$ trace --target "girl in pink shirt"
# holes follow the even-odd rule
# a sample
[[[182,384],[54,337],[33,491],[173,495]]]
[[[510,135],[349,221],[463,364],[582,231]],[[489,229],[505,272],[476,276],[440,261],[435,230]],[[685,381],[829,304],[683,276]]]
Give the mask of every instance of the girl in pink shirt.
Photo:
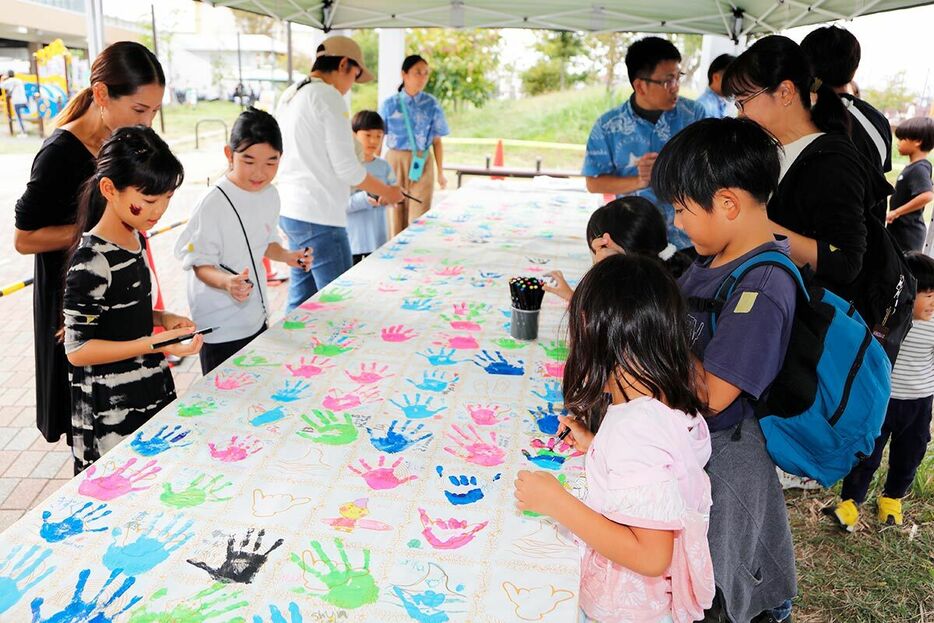
[[[585,276],[571,299],[569,314],[570,353],[563,378],[565,405],[575,417],[561,419],[570,432],[567,440],[586,455],[586,481],[583,502],[572,495],[549,473],[521,470],[515,483],[518,508],[548,515],[572,531],[582,543],[580,600],[581,620],[608,623],[688,623],[702,618],[714,595],[713,571],[707,541],[710,483],[703,469],[711,453],[710,441],[691,356],[686,310],[675,282],[658,260],[638,255],[614,255],[596,264]]]

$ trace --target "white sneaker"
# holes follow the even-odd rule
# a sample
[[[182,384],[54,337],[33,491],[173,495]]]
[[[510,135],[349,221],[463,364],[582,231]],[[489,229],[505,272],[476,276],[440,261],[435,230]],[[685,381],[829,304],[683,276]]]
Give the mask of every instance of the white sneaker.
[[[787,473],[780,468],[776,468],[777,473],[783,490],[793,489],[812,490],[819,489],[823,487],[816,480]]]

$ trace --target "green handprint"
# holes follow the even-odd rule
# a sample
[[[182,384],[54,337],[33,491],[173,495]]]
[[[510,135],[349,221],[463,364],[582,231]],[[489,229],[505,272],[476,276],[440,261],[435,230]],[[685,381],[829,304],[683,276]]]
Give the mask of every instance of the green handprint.
[[[354,348],[350,345],[353,341],[347,336],[341,336],[333,342],[322,342],[317,338],[312,338],[313,354],[328,357],[333,357],[349,351]]]
[[[298,330],[305,329],[311,321],[306,314],[305,316],[296,316],[292,318],[285,319],[281,327],[286,330]]]
[[[226,604],[220,602],[230,602],[240,597],[242,591],[223,592],[226,588],[224,584],[218,582],[187,599],[175,604],[171,609],[158,612],[150,609],[154,607],[154,603],[167,595],[169,589],[163,588],[153,593],[146,604],[134,610],[131,614],[128,623],[202,623],[241,608],[250,604],[245,600]],[[245,623],[245,619],[239,616],[227,620],[226,623]]]
[[[363,568],[352,569],[341,539],[335,537],[334,541],[343,566],[339,569],[327,555],[318,541],[310,541],[314,552],[306,550],[300,556],[293,552],[289,558],[300,567],[304,573],[309,574],[325,585],[328,589],[323,593],[318,590],[310,590],[300,587],[293,589],[296,593],[307,594],[318,597],[328,603],[341,608],[352,609],[378,601],[379,589],[370,572],[370,549],[363,549]],[[322,573],[312,566],[318,562],[323,563],[328,569],[328,573]],[[305,562],[306,557],[316,562],[310,565]]]
[[[540,344],[545,351],[547,357],[556,361],[562,361],[566,360],[569,354],[569,350],[566,341],[562,340],[558,341],[553,340],[548,344]]]
[[[415,298],[432,298],[438,295],[438,291],[433,288],[423,288],[419,285],[414,291],[411,296]]]
[[[279,363],[271,362],[264,357],[263,356],[253,355],[253,351],[248,351],[248,352],[233,358],[232,361],[233,365],[241,368],[260,367],[276,367],[280,365]]]
[[[458,266],[464,264],[464,259],[443,258],[440,263],[445,266]]]
[[[516,350],[524,348],[529,344],[525,342],[518,341],[512,338],[504,338],[497,339],[494,343],[499,347],[503,349],[510,350]]]
[[[208,501],[215,502],[225,501],[231,499],[230,497],[219,497],[218,492],[233,484],[229,481],[222,483],[223,475],[216,476],[202,485],[202,481],[206,478],[206,474],[201,474],[189,483],[185,489],[177,492],[173,490],[171,483],[163,483],[163,491],[160,495],[160,501],[169,506],[180,509],[198,506]]]
[[[341,302],[348,299],[351,293],[350,290],[342,289],[334,289],[320,294],[318,301],[324,303],[334,303]]]
[[[209,398],[207,401],[199,401],[187,404],[185,403],[179,403],[177,409],[177,415],[180,417],[199,417],[211,413],[217,409],[218,405],[214,400]]]
[[[412,254],[417,255],[427,255],[432,253],[433,251],[431,249],[425,248],[415,248],[417,249],[412,249]]]
[[[305,414],[301,415],[307,426],[296,433],[300,436],[315,442],[330,445],[344,445],[354,442],[358,437],[358,431],[353,422],[350,414],[344,413],[344,422],[338,421],[338,416],[329,410],[316,410],[312,412],[318,421],[313,421],[311,417]]]

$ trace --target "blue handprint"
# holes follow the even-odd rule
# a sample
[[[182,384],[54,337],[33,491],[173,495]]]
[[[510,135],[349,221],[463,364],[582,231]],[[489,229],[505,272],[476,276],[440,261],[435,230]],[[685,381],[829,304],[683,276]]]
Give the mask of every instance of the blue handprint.
[[[273,604],[269,604],[270,616],[270,623],[303,623],[303,618],[300,612],[299,607],[295,602],[290,602],[288,606],[289,618],[287,620],[277,606]],[[263,623],[263,619],[261,615],[253,615],[253,623]]]
[[[105,510],[108,504],[102,503],[94,507],[93,502],[87,502],[80,508],[60,521],[56,522],[50,522],[51,512],[45,509],[42,514],[42,525],[39,532],[41,537],[49,543],[59,542],[73,536],[87,532],[99,532],[108,530],[107,526],[89,529],[89,524],[98,521],[112,513],[110,509]]]
[[[30,590],[38,584],[54,571],[55,567],[48,568],[29,582],[22,585],[52,553],[51,547],[40,552],[40,545],[34,545],[24,552],[18,561],[14,564],[13,560],[24,547],[23,544],[15,545],[0,565],[0,613],[4,612],[14,605]]]
[[[429,391],[439,393],[444,393],[459,380],[459,375],[454,372],[452,378],[448,379],[448,373],[443,371],[424,371],[422,377],[421,381],[417,382],[410,378],[406,380],[420,390]]]
[[[437,303],[432,298],[405,298],[402,305],[402,310],[415,311],[433,311],[437,309]]]
[[[433,410],[430,407],[434,398],[429,396],[423,402],[421,394],[416,394],[413,402],[408,394],[403,395],[404,405],[394,400],[390,400],[391,403],[400,409],[407,418],[412,419],[422,419],[432,417],[448,408],[442,405],[440,408]]]
[[[284,409],[281,405],[279,405],[256,416],[250,420],[250,424],[257,427],[272,423],[282,419],[287,415]]]
[[[276,391],[271,397],[274,400],[282,402],[293,402],[303,398],[302,393],[310,388],[310,384],[303,381],[297,380],[293,382],[286,380],[283,387]]]
[[[451,356],[456,352],[455,349],[448,349],[440,348],[436,350],[430,347],[425,353],[420,352],[415,353],[426,358],[431,365],[436,366],[442,366],[455,365],[461,362],[463,360],[456,360]]]
[[[549,402],[547,406],[547,410],[539,406],[534,410],[529,410],[538,428],[541,432],[549,435],[553,435],[557,434],[559,426],[558,415],[567,416],[568,412],[566,409],[562,409],[559,413],[555,411],[554,404]]]
[[[524,360],[517,360],[518,365],[510,363],[503,355],[500,351],[494,351],[492,355],[488,350],[483,350],[482,353],[475,356],[474,363],[485,370],[488,374],[499,375],[519,376],[524,375]]]
[[[430,589],[417,593],[405,590],[399,586],[393,586],[393,591],[410,617],[419,623],[447,623],[450,619],[447,612],[441,609],[447,598],[445,594],[436,592]]]
[[[484,494],[476,476],[458,475],[460,476],[448,476],[448,479],[454,490],[444,489],[444,494],[448,501],[453,505],[463,505],[472,504],[479,501],[484,498]],[[443,471],[443,467],[439,465],[435,468],[440,478],[444,478]],[[501,479],[501,474],[497,473],[493,479],[495,481]]]
[[[151,438],[143,440],[143,431],[137,432],[130,445],[139,454],[147,457],[157,455],[174,447],[182,447],[191,445],[190,441],[186,443],[180,443],[191,431],[182,429],[181,425],[175,425],[170,431],[167,425],[163,425]]]
[[[375,436],[374,432],[371,428],[367,427],[367,431],[372,445],[379,451],[389,453],[395,453],[400,452],[419,442],[429,439],[434,435],[430,432],[420,437],[417,437],[424,427],[424,423],[419,423],[415,428],[410,431],[407,429],[414,423],[408,419],[397,431],[395,428],[399,420],[393,420],[386,431],[384,436],[380,437]]]
[[[479,276],[484,279],[498,279],[504,276],[503,274],[494,272],[486,272],[480,271]]]
[[[123,534],[122,528],[114,528],[112,532],[114,539],[103,556],[103,564],[112,571],[122,571],[128,575],[135,576],[148,571],[167,559],[169,555],[187,542],[194,535],[190,530],[194,520],[184,521],[183,516],[177,515],[169,519],[158,533],[154,535],[156,526],[164,516],[162,512],[154,515],[140,536],[132,541],[121,544],[117,541]]]
[[[41,597],[34,599],[31,603],[32,623],[111,623],[138,603],[143,598],[138,595],[133,597],[120,609],[108,614],[107,610],[125,594],[134,585],[136,577],[127,577],[123,582],[103,604],[99,603],[104,592],[114,582],[121,571],[113,571],[98,592],[88,601],[84,601],[82,595],[90,574],[90,569],[83,569],[79,574],[71,602],[63,609],[46,619],[42,618],[40,611],[45,599]],[[112,606],[118,609],[119,604]]]
[[[547,403],[554,403],[559,404],[563,402],[563,395],[561,385],[558,381],[545,381],[543,390],[544,394],[533,390],[532,394],[540,398]]]

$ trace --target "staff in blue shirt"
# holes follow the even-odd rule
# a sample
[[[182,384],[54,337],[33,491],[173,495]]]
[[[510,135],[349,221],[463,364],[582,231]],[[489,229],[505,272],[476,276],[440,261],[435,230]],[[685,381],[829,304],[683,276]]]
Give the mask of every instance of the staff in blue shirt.
[[[404,59],[402,66],[402,82],[398,93],[386,99],[382,104],[379,111],[386,124],[386,142],[388,149],[386,157],[403,189],[409,194],[419,199],[421,204],[406,199],[402,204],[389,207],[391,237],[395,236],[430,208],[433,192],[436,166],[438,184],[442,189],[446,188],[447,181],[443,173],[443,158],[442,137],[449,134],[447,123],[442,109],[437,99],[424,91],[430,75],[430,69],[425,59],[418,55],[410,55]],[[421,170],[415,171],[413,165]]]
[[[634,92],[628,101],[604,114],[597,120],[588,139],[582,172],[590,192],[612,194],[619,196],[632,195],[643,196],[657,205],[666,217],[669,241],[681,250],[692,245],[686,235],[674,225],[674,208],[669,204],[660,204],[649,186],[652,168],[659,151],[671,137],[688,125],[707,116],[703,108],[692,101],[678,96],[680,83],[684,75],[681,71],[681,55],[673,43],[658,37],[647,37],[630,45],[625,58],[629,79]]]
[[[728,116],[734,116],[735,108],[730,99],[724,96],[722,89],[722,80],[725,70],[736,57],[729,54],[721,54],[712,61],[708,69],[708,86],[700,97],[696,100],[697,104],[703,107],[709,117],[722,118]]]

